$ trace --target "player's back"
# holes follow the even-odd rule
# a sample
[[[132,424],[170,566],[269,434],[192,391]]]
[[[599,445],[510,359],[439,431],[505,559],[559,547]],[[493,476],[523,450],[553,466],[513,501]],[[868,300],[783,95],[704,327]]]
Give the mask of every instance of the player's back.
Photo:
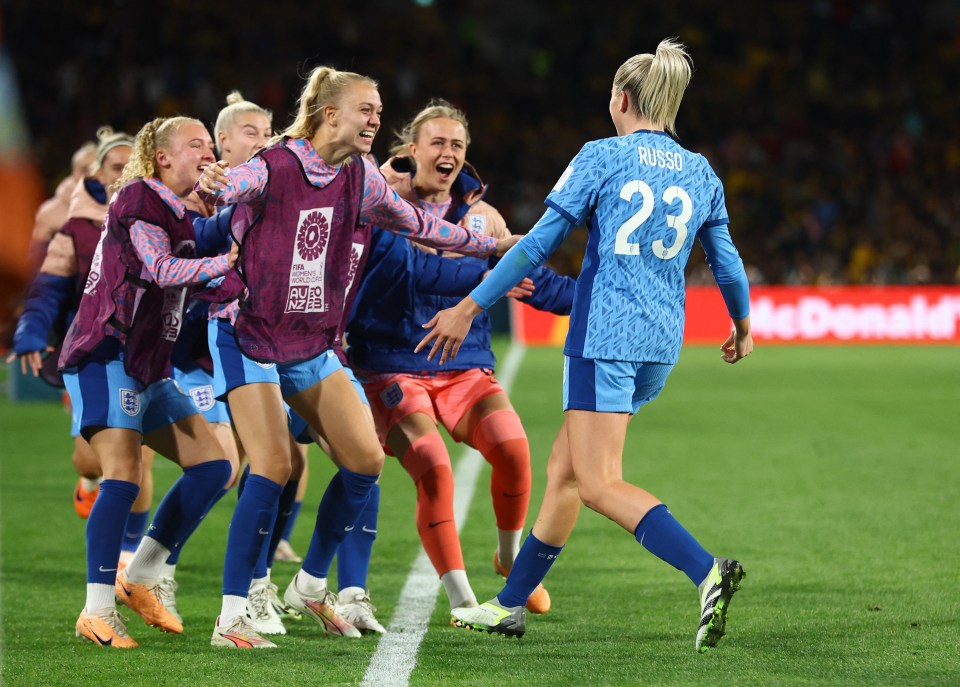
[[[592,166],[592,190],[584,218],[589,228],[588,246],[578,286],[567,349],[568,354],[595,358],[665,362],[676,362],[682,337],[685,291],[684,272],[697,232],[706,224],[727,223],[721,184],[703,156],[688,151],[663,132],[642,131],[588,143],[572,164]],[[560,200],[563,188],[552,192],[551,199]]]

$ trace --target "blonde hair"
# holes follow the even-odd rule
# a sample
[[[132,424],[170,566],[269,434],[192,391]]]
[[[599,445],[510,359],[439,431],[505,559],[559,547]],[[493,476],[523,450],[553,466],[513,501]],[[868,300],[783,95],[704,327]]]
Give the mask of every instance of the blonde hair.
[[[84,159],[92,154],[95,156],[97,148],[97,143],[89,141],[82,144],[74,153],[71,157],[71,175],[79,171],[82,166],[84,169],[84,173],[88,174],[93,173],[93,162],[84,165]]]
[[[125,132],[116,132],[109,126],[102,126],[97,130],[96,134],[98,142],[96,148],[96,156],[95,161],[91,166],[91,172],[96,173],[103,166],[106,155],[113,149],[122,146],[128,146],[132,148],[135,142],[134,138]]]
[[[627,93],[631,107],[653,124],[675,135],[675,119],[685,90],[689,84],[692,76],[693,63],[683,44],[667,38],[659,44],[655,56],[648,53],[632,56],[617,69],[614,80],[614,89]]]
[[[378,88],[377,82],[370,78],[353,72],[340,71],[330,67],[321,66],[312,70],[298,100],[298,112],[292,124],[272,141],[278,140],[281,136],[311,139],[323,123],[323,107],[337,104],[346,88],[355,83],[362,82]]]
[[[132,155],[121,176],[110,190],[118,189],[129,180],[139,178],[157,177],[156,152],[169,144],[173,136],[185,125],[189,123],[195,123],[204,126],[202,122],[194,118],[182,116],[176,116],[169,118],[157,118],[145,124],[135,137]]]
[[[220,132],[231,126],[237,115],[248,113],[255,113],[264,115],[272,125],[272,112],[263,108],[256,104],[246,100],[238,90],[233,90],[226,98],[226,105],[219,113],[214,126],[214,139],[218,140]]]
[[[465,145],[469,146],[471,140],[468,121],[465,114],[460,110],[444,99],[435,98],[430,101],[420,112],[399,131],[395,132],[396,140],[390,149],[390,155],[409,155],[409,145],[416,143],[419,137],[420,131],[426,122],[439,118],[447,118],[459,122],[464,128],[466,136]]]

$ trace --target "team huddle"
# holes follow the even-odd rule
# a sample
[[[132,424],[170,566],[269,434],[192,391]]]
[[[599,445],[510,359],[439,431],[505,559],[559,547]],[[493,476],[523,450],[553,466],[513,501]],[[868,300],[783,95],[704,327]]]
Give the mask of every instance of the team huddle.
[[[286,615],[306,615],[328,635],[347,638],[386,631],[369,597],[367,578],[378,525],[379,479],[386,452],[396,457],[416,485],[416,529],[448,597],[454,626],[520,637],[526,632],[526,613],[548,613],[552,601],[542,582],[572,532],[582,503],[630,531],[642,546],[686,574],[699,590],[698,652],[717,645],[725,631],[729,603],[745,575],[739,561],[709,554],[656,497],[622,479],[621,464],[628,421],[660,393],[679,354],[683,329],[684,268],[699,238],[734,324],[721,356],[731,364],[751,354],[748,281],[729,233],[722,185],[704,157],[686,150],[669,135],[693,66],[682,44],[663,40],[655,53],[630,57],[614,76],[609,111],[618,136],[587,143],[550,191],[543,216],[523,238],[512,235],[500,213],[483,199],[487,188],[466,158],[470,137],[466,115],[443,100],[432,101],[405,125],[379,169],[370,153],[383,109],[375,80],[358,74],[318,66],[306,79],[295,120],[276,137],[270,112],[231,93],[211,136],[203,122],[185,116],[152,120],[133,137],[102,128],[91,168],[73,189],[66,221],[52,239],[17,326],[13,348],[24,369],[66,386],[73,407],[74,463],[82,478],[101,477],[87,520],[87,599],[76,623],[76,634],[101,646],[136,648],[116,602],[165,632],[183,632],[176,603],[176,565],[190,537],[210,509],[236,484],[239,495],[226,538],[221,610],[213,625],[213,647],[274,649]],[[551,451],[542,508],[526,539],[522,537],[531,495],[530,447],[520,418],[494,374],[488,308],[505,295],[572,319],[564,351],[563,424]],[[491,601],[479,603],[470,586],[454,518],[454,473],[439,427],[478,451],[492,467],[490,493],[498,531],[493,568],[507,580]],[[306,473],[305,446],[316,442],[337,466],[320,502],[308,550],[282,596],[269,573],[283,548]],[[586,257],[578,280],[560,276],[542,265],[575,226],[589,229]],[[184,470],[150,517],[152,450]],[[337,560],[337,592],[327,587],[333,559]],[[51,346],[51,334],[66,317],[71,324]]]

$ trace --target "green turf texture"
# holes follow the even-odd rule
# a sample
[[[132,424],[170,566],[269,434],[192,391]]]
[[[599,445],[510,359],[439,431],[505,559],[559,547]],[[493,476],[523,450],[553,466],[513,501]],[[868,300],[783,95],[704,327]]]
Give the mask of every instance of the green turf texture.
[[[660,497],[709,551],[741,560],[748,575],[731,605],[726,636],[717,649],[698,656],[693,645],[699,614],[696,591],[685,576],[643,550],[626,531],[585,509],[569,544],[546,580],[555,608],[546,616],[528,616],[527,635],[520,641],[452,628],[442,592],[409,683],[418,685],[960,685],[960,347],[762,347],[736,367],[723,364],[715,347],[686,347],[662,395],[631,422],[624,462],[625,477]],[[309,621],[290,623],[277,651],[216,651],[208,642],[219,604],[220,577],[233,492],[217,506],[187,545],[178,570],[178,602],[187,627],[183,636],[163,635],[132,615],[127,625],[141,648],[128,652],[100,649],[75,639],[73,625],[84,601],[84,526],[69,502],[75,478],[70,462],[69,418],[55,403],[14,404],[0,400],[0,640],[3,654],[0,683],[7,685],[358,685],[376,646],[376,637],[356,641],[325,639]],[[383,475],[379,533],[369,582],[380,620],[388,624],[419,545],[413,517],[414,488],[394,459],[389,458]],[[559,349],[528,349],[511,395],[531,440],[534,483],[528,526],[532,524],[543,488],[545,459],[560,422],[561,356]],[[487,599],[502,587],[490,561],[497,540],[487,487],[479,483],[462,538],[466,562],[477,597]],[[311,484],[293,539],[294,549],[305,551],[317,504],[333,469],[317,448],[311,450]],[[160,457],[156,460],[156,503],[179,471]],[[282,590],[298,566],[278,562],[273,575]]]

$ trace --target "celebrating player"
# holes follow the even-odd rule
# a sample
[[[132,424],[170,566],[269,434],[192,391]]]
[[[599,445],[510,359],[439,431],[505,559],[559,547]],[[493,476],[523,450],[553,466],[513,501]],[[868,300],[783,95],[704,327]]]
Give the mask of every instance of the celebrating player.
[[[353,298],[353,283],[366,257],[371,222],[439,247],[485,255],[508,248],[513,242],[492,240],[420,213],[390,190],[377,169],[360,155],[368,153],[380,125],[381,101],[375,82],[360,75],[319,66],[310,74],[301,95],[298,115],[281,139],[243,165],[228,170],[221,162],[205,168],[197,187],[217,203],[240,204],[234,215],[241,255],[237,270],[247,291],[241,308],[237,301],[212,324],[210,338],[215,357],[216,393],[227,397],[239,435],[250,459],[251,471],[231,524],[224,575],[224,603],[211,640],[215,646],[266,648],[276,646],[259,636],[245,619],[246,598],[263,537],[269,536],[282,487],[290,476],[290,450],[280,439],[287,424],[282,399],[328,441],[333,454],[343,461],[321,500],[312,540],[302,567],[283,595],[288,604],[317,621],[330,634],[358,637],[358,630],[335,614],[336,595],[327,590],[327,573],[340,544],[361,515],[382,468],[383,454],[373,428],[365,422],[363,405],[343,369],[334,349]]]
[[[528,235],[501,261],[488,279],[455,307],[438,313],[428,324],[432,330],[418,346],[444,361],[455,358],[473,318],[551,253],[575,226],[586,223],[589,230],[587,253],[577,284],[565,352],[563,395],[564,419],[549,459],[546,491],[536,523],[523,545],[502,592],[478,608],[454,609],[460,626],[517,636],[525,634],[525,601],[553,564],[573,530],[582,502],[632,533],[643,547],[685,573],[699,589],[701,615],[694,645],[702,653],[723,637],[728,606],[745,573],[738,561],[708,554],[655,496],[622,479],[622,459],[627,426],[634,413],[658,395],[678,357],[682,339],[684,311],[684,270],[695,238],[699,238],[735,326],[721,347],[723,360],[734,364],[753,351],[749,314],[749,286],[738,254],[730,238],[722,185],[705,158],[687,150],[671,139],[678,107],[691,77],[692,63],[683,45],[665,39],[655,53],[632,56],[616,71],[608,107],[618,136],[587,143],[563,173],[546,200],[547,211]]]
[[[230,475],[230,465],[203,419],[170,378],[169,356],[179,328],[188,287],[226,273],[235,258],[231,254],[209,259],[193,259],[194,233],[181,199],[189,193],[199,169],[213,159],[211,138],[200,121],[184,117],[149,121],[137,135],[132,156],[117,184],[122,185],[109,209],[76,317],[67,335],[60,360],[66,386],[79,417],[80,430],[100,460],[104,478],[87,526],[87,601],[76,624],[77,634],[100,645],[122,648],[136,647],[115,607],[115,595],[150,624],[171,632],[182,633],[182,624],[163,607],[156,578],[166,558],[189,537]],[[140,445],[145,442],[180,465],[185,472],[166,494],[132,561],[122,572],[117,572],[123,529],[140,487]]]
[[[416,522],[421,541],[443,584],[451,607],[478,605],[468,580],[454,516],[454,486],[450,457],[437,426],[441,422],[453,438],[477,449],[492,466],[490,490],[497,527],[497,545],[492,562],[496,571],[506,576],[520,547],[521,535],[529,503],[531,480],[528,442],[520,420],[493,374],[495,360],[491,347],[489,318],[483,315],[474,322],[458,360],[446,370],[412,353],[422,334],[421,324],[442,306],[455,304],[466,291],[458,291],[454,279],[432,280],[420,271],[416,245],[391,234],[378,233],[357,301],[357,310],[349,327],[351,364],[357,369],[372,405],[381,441],[398,458],[417,488]],[[487,189],[466,159],[470,137],[466,115],[445,101],[437,100],[430,103],[405,126],[391,152],[395,155],[381,167],[388,182],[401,196],[428,213],[499,238],[511,235],[501,214],[482,199]],[[552,308],[568,314],[573,282],[542,268],[536,276],[535,306],[565,300],[567,310]],[[445,253],[441,261],[464,273],[482,275],[489,269],[487,261]],[[550,609],[549,593],[540,585],[526,602],[532,612],[543,613]]]

